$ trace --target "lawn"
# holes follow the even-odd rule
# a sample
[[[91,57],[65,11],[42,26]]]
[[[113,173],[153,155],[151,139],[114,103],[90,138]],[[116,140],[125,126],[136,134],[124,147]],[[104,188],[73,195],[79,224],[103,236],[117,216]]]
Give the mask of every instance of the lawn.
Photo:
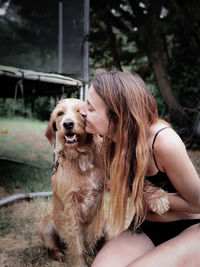
[[[46,191],[50,190],[50,179],[52,170],[53,158],[53,149],[44,135],[47,124],[47,122],[42,122],[34,120],[29,120],[21,118],[14,118],[10,119],[4,118],[0,118],[0,171],[1,175],[0,186],[4,188],[5,193],[20,192],[29,192]]]
[[[47,123],[38,121],[19,118],[0,118],[0,172],[1,176],[0,183],[0,199],[13,194],[26,192],[51,191],[51,181],[53,158],[53,149],[44,135]],[[7,206],[3,206],[0,210],[0,265],[2,267],[14,267],[36,266],[49,267],[66,266],[66,264],[52,260],[48,255],[47,251],[40,240],[37,231],[37,226],[40,219],[47,211],[51,205],[51,197],[47,198],[38,198],[30,201],[20,200],[13,202]],[[200,174],[200,151],[188,151],[189,154],[199,174]],[[12,162],[4,158],[25,162],[24,164]],[[37,167],[30,166],[29,164],[35,164]]]

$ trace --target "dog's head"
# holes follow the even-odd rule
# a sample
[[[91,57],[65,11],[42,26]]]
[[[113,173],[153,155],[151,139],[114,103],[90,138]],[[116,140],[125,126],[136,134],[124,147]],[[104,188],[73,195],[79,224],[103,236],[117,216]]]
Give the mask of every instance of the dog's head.
[[[55,136],[55,130],[58,134],[58,141],[62,148],[74,148],[84,143],[87,135],[85,131],[85,124],[84,120],[79,112],[80,109],[84,102],[78,99],[70,98],[60,100],[56,107],[53,111],[51,115],[49,124],[46,130],[45,135],[48,139],[51,145],[55,144],[56,139]]]

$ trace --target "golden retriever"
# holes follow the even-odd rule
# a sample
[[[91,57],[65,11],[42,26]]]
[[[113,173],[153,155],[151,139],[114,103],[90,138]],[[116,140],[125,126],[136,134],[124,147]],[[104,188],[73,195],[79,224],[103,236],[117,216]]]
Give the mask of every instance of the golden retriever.
[[[87,134],[84,129],[85,125],[83,120],[79,112],[80,107],[83,105],[83,101],[76,99],[64,99],[59,102],[51,115],[50,121],[45,134],[52,146],[56,142],[55,131],[57,129],[57,136],[59,145],[56,150],[56,162],[52,178],[53,200],[53,210],[43,218],[39,225],[39,233],[42,240],[51,253],[53,258],[57,260],[67,260],[69,265],[77,267],[88,266],[95,252],[97,244],[103,237],[106,238],[106,217],[102,198],[104,190],[104,179],[105,175],[103,166],[102,147],[101,137],[95,135]]]

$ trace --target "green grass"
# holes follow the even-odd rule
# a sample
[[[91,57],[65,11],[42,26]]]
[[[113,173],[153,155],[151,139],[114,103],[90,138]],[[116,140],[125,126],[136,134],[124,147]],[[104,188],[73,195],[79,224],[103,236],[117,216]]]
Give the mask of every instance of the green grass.
[[[9,208],[7,209],[0,209],[0,216],[1,220],[0,225],[0,237],[1,237],[9,233],[11,227],[12,229],[13,225],[12,220],[11,218]]]
[[[6,191],[11,193],[15,191],[20,192],[28,192],[47,191],[51,191],[51,180],[50,180],[52,172],[52,168],[46,169],[40,169],[33,167],[26,166],[8,162],[1,162],[0,160],[0,170],[1,176],[0,183],[0,187],[3,187]]]
[[[11,193],[15,191],[20,192],[26,192],[47,191],[51,190],[51,182],[50,180],[52,172],[53,156],[53,147],[51,147],[44,135],[45,130],[47,126],[47,122],[44,122],[16,117],[12,118],[4,118],[0,117],[0,157],[17,160],[29,164],[34,164],[42,167],[40,168],[33,167],[25,164],[18,164],[10,161],[0,160],[0,174],[1,172],[0,187],[4,188],[6,192]],[[9,133],[4,133],[5,128]]]
[[[7,157],[16,158],[33,162],[39,162],[42,164],[48,163],[53,159],[47,156],[52,150],[48,142],[44,136],[44,133],[48,122],[44,122],[16,117],[18,118],[0,118],[0,132],[1,130],[0,139],[0,157]],[[9,130],[7,134],[1,132],[5,129],[5,130]]]

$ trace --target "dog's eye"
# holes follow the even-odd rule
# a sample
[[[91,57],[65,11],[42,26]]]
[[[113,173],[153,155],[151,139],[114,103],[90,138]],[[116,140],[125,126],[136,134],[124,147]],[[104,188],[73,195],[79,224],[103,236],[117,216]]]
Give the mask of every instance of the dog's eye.
[[[61,110],[61,112],[57,112],[59,113],[56,115],[61,116],[64,114]]]

